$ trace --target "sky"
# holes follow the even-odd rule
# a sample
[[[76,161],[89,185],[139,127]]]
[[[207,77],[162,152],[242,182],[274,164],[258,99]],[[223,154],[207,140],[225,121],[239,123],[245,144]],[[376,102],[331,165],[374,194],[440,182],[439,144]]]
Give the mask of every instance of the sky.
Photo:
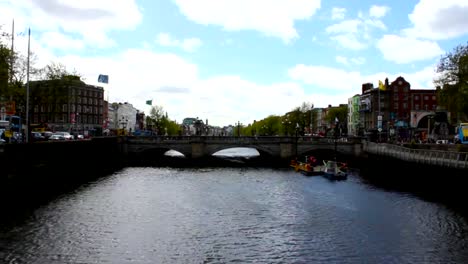
[[[127,102],[148,115],[151,106],[145,104],[147,100],[162,108],[171,119],[180,123],[185,117],[197,117],[215,126],[240,124],[247,125],[272,115],[283,115],[307,102],[317,108],[347,104],[348,98],[361,93],[362,83],[372,83],[376,86],[387,77],[390,82],[402,75],[410,84],[412,89],[434,89],[433,80],[436,76],[436,67],[441,57],[460,45],[468,44],[468,0],[408,0],[404,1],[366,0],[182,0],[90,0],[71,1],[60,0],[0,0],[0,23],[2,31],[11,32],[13,19],[15,27],[15,51],[27,55],[27,30],[31,29],[30,48],[37,58],[35,65],[41,67],[53,63],[61,63],[70,72],[77,72],[87,84],[103,86],[105,90],[105,99],[111,102]],[[109,84],[97,83],[99,74],[109,75]]]

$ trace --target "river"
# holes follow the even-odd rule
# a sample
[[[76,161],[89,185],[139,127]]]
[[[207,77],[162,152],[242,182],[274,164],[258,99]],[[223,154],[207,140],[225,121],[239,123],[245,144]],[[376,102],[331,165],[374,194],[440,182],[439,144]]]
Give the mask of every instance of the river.
[[[468,263],[468,222],[464,216],[440,203],[426,201],[409,193],[389,191],[370,185],[360,177],[359,172],[352,172],[346,181],[332,181],[320,176],[306,177],[290,169],[246,168],[172,168],[130,167],[88,183],[68,193],[61,195],[30,212],[22,222],[0,229],[0,262],[5,263],[375,263]]]

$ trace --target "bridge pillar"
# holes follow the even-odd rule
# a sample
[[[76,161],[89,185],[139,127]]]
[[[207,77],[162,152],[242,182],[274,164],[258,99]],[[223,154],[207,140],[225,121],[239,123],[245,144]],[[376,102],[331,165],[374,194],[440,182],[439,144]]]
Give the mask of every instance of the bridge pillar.
[[[205,143],[197,142],[192,142],[191,145],[192,149],[191,156],[193,158],[200,158],[205,156]]]
[[[295,154],[296,148],[295,144],[291,143],[280,143],[280,157],[284,159],[288,159],[292,158]]]

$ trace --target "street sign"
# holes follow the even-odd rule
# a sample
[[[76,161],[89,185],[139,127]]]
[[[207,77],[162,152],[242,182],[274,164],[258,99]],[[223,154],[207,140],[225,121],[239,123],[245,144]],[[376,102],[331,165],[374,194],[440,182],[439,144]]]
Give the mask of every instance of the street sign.
[[[378,132],[382,132],[382,128],[379,127],[378,130]]]

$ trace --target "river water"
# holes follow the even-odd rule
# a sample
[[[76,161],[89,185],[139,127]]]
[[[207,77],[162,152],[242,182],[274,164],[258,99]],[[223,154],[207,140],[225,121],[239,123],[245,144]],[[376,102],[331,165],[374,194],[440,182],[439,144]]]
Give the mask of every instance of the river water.
[[[364,182],[357,172],[351,173],[346,181],[332,181],[320,176],[306,177],[290,169],[216,168],[191,169],[131,167],[81,186],[76,190],[62,195],[32,211],[25,220],[13,226],[3,227],[0,233],[0,263],[7,263],[379,263],[468,263],[468,223],[466,218],[442,204],[427,201],[408,193],[387,191]]]

